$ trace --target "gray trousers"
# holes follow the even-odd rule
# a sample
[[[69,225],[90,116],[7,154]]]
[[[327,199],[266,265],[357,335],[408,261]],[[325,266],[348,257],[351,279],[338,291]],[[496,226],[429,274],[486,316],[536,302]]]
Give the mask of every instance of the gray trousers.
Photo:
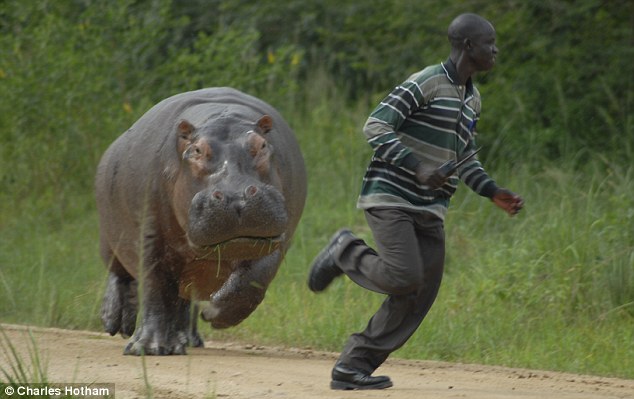
[[[390,354],[402,346],[416,330],[431,307],[437,295],[442,279],[445,254],[445,242],[443,221],[433,214],[415,212],[394,208],[374,208],[365,211],[368,224],[372,231],[377,246],[376,250],[370,248],[362,239],[348,239],[334,255],[337,264],[349,278],[362,287],[388,296],[379,309],[370,320],[365,330],[350,336],[338,360],[345,365],[371,373],[385,361]]]

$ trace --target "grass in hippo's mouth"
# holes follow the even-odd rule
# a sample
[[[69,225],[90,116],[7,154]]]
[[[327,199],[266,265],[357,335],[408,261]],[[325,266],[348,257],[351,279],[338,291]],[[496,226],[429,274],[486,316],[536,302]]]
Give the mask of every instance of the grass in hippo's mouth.
[[[237,237],[224,241],[223,243],[235,242],[239,242],[243,241],[247,242],[250,241],[256,242],[267,241],[278,241],[282,239],[282,235],[276,235],[278,236],[266,237],[253,237],[247,236],[241,237]]]
[[[215,244],[199,247],[200,254],[196,259],[211,259],[215,258],[219,261],[224,260],[242,260],[253,259],[268,255],[279,249],[283,239],[283,235],[272,237],[238,237]]]
[[[249,245],[256,246],[264,244],[272,244],[281,242],[283,238],[283,235],[279,235],[272,237],[247,237],[249,236],[241,237],[237,237],[218,243],[207,246],[206,248],[213,248],[214,250],[218,248],[222,248],[224,246],[229,246],[234,244],[243,245]]]

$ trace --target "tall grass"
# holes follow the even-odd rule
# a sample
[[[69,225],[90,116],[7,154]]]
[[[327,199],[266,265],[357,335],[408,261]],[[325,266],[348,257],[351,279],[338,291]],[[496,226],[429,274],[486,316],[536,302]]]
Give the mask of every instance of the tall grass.
[[[600,155],[588,155],[586,165],[579,168],[575,155],[556,163],[543,159],[525,163],[515,159],[499,159],[500,169],[490,171],[500,184],[522,194],[526,201],[526,208],[518,217],[510,218],[484,198],[479,197],[463,186],[452,202],[446,224],[448,255],[446,276],[437,302],[419,330],[395,356],[542,368],[634,378],[634,230],[634,199],[630,196],[634,181],[634,167],[611,162]],[[349,333],[361,330],[384,298],[363,290],[344,278],[337,281],[324,294],[314,295],[307,290],[305,283],[310,262],[335,230],[346,225],[372,243],[372,238],[361,213],[354,208],[362,175],[370,154],[360,130],[372,101],[353,106],[341,104],[335,90],[330,97],[327,83],[317,81],[326,86],[324,97],[311,103],[313,112],[302,112],[294,122],[307,158],[310,184],[307,206],[292,248],[260,309],[242,325],[227,332],[209,332],[212,337],[261,341],[339,351]]]
[[[517,218],[508,218],[488,201],[462,187],[452,202],[446,225],[448,254],[446,275],[437,302],[417,333],[395,356],[552,369],[634,378],[634,197],[634,167],[628,162],[617,162],[587,151],[556,162],[532,154],[525,159],[504,159],[502,151],[496,154],[494,170],[489,170],[499,183],[525,196],[526,208]],[[345,102],[344,89],[335,86],[324,73],[315,72],[307,87],[284,99],[274,95],[274,102],[296,131],[307,163],[309,190],[305,211],[284,264],[259,309],[239,327],[223,331],[201,330],[209,338],[315,348],[338,351],[350,333],[361,330],[384,298],[361,289],[345,278],[339,279],[323,294],[313,295],[304,285],[311,260],[338,227],[347,226],[372,243],[372,236],[355,204],[363,173],[371,153],[360,129],[377,98],[367,98],[354,103]],[[36,148],[49,156],[40,158],[34,153],[20,156],[15,176],[32,166],[37,173],[27,175],[40,185],[31,191],[19,182],[9,182],[20,189],[0,196],[0,321],[78,329],[100,330],[99,308],[107,274],[98,256],[98,225],[91,186],[98,150],[92,146],[77,162],[89,169],[77,176],[64,176],[62,172],[45,168],[56,148],[39,148],[35,136],[25,145],[13,141],[14,151]],[[108,127],[123,130],[115,112],[107,113]],[[9,158],[1,160],[3,167],[10,167]],[[487,137],[484,131],[481,141],[487,149]],[[487,152],[481,157],[487,165]]]
[[[6,398],[16,397],[25,398],[62,398],[71,399],[77,397],[64,392],[61,396],[55,395],[48,390],[44,393],[35,391],[35,389],[52,388],[60,388],[54,382],[52,385],[48,379],[48,359],[42,355],[39,349],[35,338],[30,330],[28,332],[28,340],[26,346],[26,354],[20,352],[9,338],[6,332],[0,327],[0,377],[0,398]],[[27,387],[34,390],[22,392],[19,390]],[[14,393],[9,395],[7,390],[12,388]],[[107,395],[109,399],[113,395]]]
[[[324,294],[314,295],[305,287],[309,264],[337,228],[347,225],[363,238],[373,242],[362,213],[354,208],[362,177],[371,152],[361,133],[362,124],[381,94],[349,102],[346,87],[340,87],[322,70],[306,70],[306,82],[297,76],[303,53],[292,45],[268,49],[265,62],[256,51],[259,33],[240,26],[227,26],[212,35],[200,34],[186,47],[177,37],[189,21],[169,14],[170,1],[157,1],[151,10],[138,9],[135,1],[123,0],[112,3],[98,2],[84,9],[61,2],[7,2],[0,46],[0,156],[0,320],[4,322],[100,331],[99,309],[107,276],[98,254],[98,229],[92,184],[96,163],[109,142],[137,119],[154,102],[173,93],[208,85],[232,85],[254,93],[276,106],[295,129],[307,163],[309,189],[305,211],[288,254],[262,305],[241,326],[226,330],[200,329],[208,338],[339,351],[349,334],[362,329],[385,297],[365,291],[345,278],[338,279]],[[505,82],[481,86],[486,105],[502,113],[511,108],[495,136],[482,129],[483,160],[499,183],[525,196],[526,210],[512,219],[462,186],[452,202],[446,223],[447,255],[446,273],[437,302],[416,334],[395,356],[549,369],[634,378],[634,175],[630,94],[622,99],[604,83],[610,109],[596,108],[612,140],[623,144],[617,160],[571,144],[579,132],[555,126],[567,126],[577,108],[558,82],[549,112],[565,115],[563,122],[540,128],[526,95],[544,97],[529,73],[510,64],[509,70],[498,72],[513,82],[513,72],[522,75],[531,89],[513,100],[493,92]],[[19,358],[9,342],[0,338],[0,348],[9,359],[2,371],[9,381],[45,382],[46,372],[34,342],[28,359]],[[524,128],[518,141],[517,127],[530,124],[535,129]],[[25,374],[28,361],[34,364],[33,374]],[[152,395],[145,367],[148,396]],[[512,146],[512,160],[505,156]],[[564,154],[555,161],[551,154]]]
[[[581,170],[547,161],[524,164],[512,159],[496,161],[513,167],[490,171],[499,183],[525,196],[526,208],[517,218],[509,218],[486,200],[461,187],[452,203],[446,224],[448,255],[446,276],[436,303],[416,335],[394,356],[552,369],[634,378],[634,231],[633,166],[617,164],[594,155]],[[338,351],[349,334],[362,329],[384,298],[361,289],[345,278],[339,279],[324,294],[314,295],[304,286],[311,260],[337,228],[346,225],[372,243],[372,236],[355,204],[361,179],[370,151],[359,131],[374,99],[353,104],[344,103],[338,90],[322,76],[298,103],[277,105],[295,129],[306,158],[309,180],[309,194],[304,214],[287,257],[260,308],[240,326],[222,332],[203,327],[202,331],[208,338],[246,341]],[[95,330],[101,329],[98,312],[106,274],[97,253],[97,220],[91,191],[63,192],[64,209],[60,209],[59,198],[26,197],[9,207],[2,207],[2,229],[0,233],[0,304],[0,319],[6,322]],[[305,110],[296,104],[307,104]]]
[[[24,355],[19,353],[13,344],[9,339],[5,331],[0,328],[0,357],[3,361],[0,367],[0,374],[4,383],[15,388],[21,384],[31,384],[36,383],[47,384],[47,369],[46,360],[41,358],[36,342],[29,330],[29,340],[27,346],[27,351],[28,359]]]

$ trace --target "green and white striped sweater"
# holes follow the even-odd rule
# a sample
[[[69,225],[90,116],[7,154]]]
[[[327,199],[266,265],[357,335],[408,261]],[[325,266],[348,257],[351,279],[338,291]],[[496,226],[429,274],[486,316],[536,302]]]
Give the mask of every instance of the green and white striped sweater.
[[[459,85],[454,64],[449,60],[444,63],[428,67],[410,77],[390,93],[371,114],[364,127],[364,134],[375,152],[365,174],[357,206],[362,209],[377,207],[397,207],[420,211],[430,212],[444,219],[451,196],[455,193],[459,179],[481,196],[492,197],[497,188],[494,180],[487,175],[479,161],[475,158],[465,163],[441,188],[433,190],[416,180],[414,171],[419,161],[430,167],[437,167],[449,159],[457,160],[475,149],[476,123],[480,115],[480,94],[469,79],[466,85]]]

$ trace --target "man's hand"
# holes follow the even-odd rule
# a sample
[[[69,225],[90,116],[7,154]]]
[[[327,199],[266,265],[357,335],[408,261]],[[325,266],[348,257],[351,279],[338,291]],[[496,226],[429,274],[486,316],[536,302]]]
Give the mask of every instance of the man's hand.
[[[518,195],[508,190],[503,188],[499,188],[491,199],[494,203],[496,205],[505,211],[511,216],[515,215],[523,208],[524,202],[522,198]]]
[[[432,169],[424,166],[422,162],[418,164],[415,171],[417,180],[422,184],[429,186],[433,190],[440,188],[455,171],[455,161],[449,161],[440,167]]]

